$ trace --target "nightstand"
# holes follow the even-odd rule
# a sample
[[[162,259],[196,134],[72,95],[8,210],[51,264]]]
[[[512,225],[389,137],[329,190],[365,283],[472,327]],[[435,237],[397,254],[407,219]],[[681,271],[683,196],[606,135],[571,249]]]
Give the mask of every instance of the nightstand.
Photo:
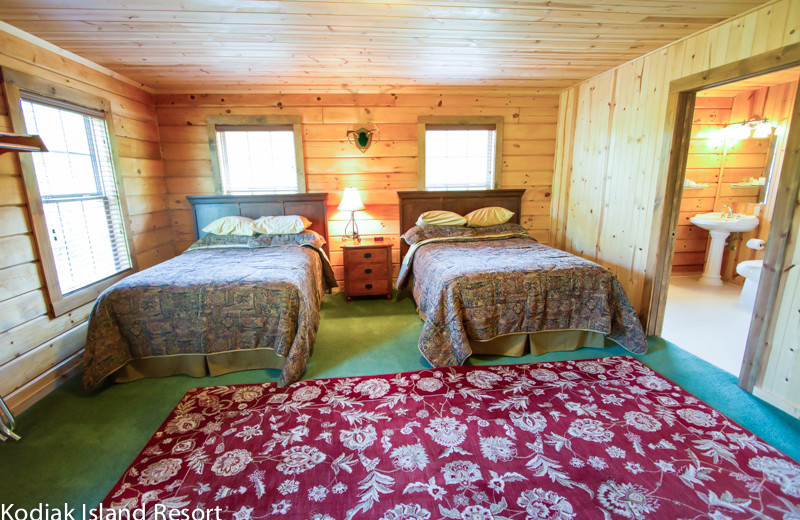
[[[344,289],[347,301],[356,296],[386,295],[387,299],[392,299],[392,244],[364,243],[362,244],[342,245],[343,255],[345,285]]]

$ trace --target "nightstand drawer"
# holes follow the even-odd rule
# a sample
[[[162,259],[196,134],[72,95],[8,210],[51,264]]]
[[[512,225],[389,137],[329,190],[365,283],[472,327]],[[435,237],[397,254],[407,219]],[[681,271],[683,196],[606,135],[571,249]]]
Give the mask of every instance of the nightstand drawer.
[[[348,279],[360,279],[383,280],[387,279],[389,275],[388,263],[384,261],[382,264],[370,263],[364,263],[359,261],[355,263],[347,264],[345,277]]]
[[[343,256],[344,280],[344,291],[348,302],[352,297],[365,296],[375,296],[384,295],[390,300],[392,296],[393,288],[391,256],[392,244],[342,244]]]
[[[388,251],[386,247],[372,248],[360,247],[362,248],[348,249],[344,249],[344,259],[345,263],[388,263]]]
[[[348,280],[345,288],[347,296],[362,296],[375,295],[392,294],[391,281],[387,280],[372,281],[368,280]]]

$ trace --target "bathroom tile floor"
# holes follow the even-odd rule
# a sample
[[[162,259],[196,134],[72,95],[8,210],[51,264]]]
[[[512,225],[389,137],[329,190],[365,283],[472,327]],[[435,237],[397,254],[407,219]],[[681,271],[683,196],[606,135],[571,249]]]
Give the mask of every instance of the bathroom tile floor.
[[[670,280],[663,327],[661,336],[685,350],[735,375],[739,374],[752,315],[752,309],[748,309],[739,303],[740,286],[732,284],[725,284],[721,286],[711,286],[698,283],[700,275],[673,275]]]

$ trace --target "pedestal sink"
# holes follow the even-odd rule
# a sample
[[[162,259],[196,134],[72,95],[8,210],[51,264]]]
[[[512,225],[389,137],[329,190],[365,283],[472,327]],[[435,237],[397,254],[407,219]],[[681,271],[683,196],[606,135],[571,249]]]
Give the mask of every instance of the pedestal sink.
[[[704,270],[699,282],[711,285],[722,285],[722,280],[720,275],[722,258],[726,240],[731,232],[743,232],[750,231],[756,228],[759,222],[757,217],[752,215],[736,214],[732,216],[722,212],[711,212],[713,213],[698,214],[690,219],[691,223],[710,232],[711,239]]]

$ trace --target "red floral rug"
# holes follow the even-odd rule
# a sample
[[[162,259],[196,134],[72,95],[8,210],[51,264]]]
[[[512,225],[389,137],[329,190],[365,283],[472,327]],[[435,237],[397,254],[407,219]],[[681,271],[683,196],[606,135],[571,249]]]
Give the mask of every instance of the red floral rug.
[[[144,517],[163,518],[165,509],[176,509],[171,519],[276,518],[325,520],[364,519],[398,520],[459,519],[727,519],[800,518],[800,465],[631,357],[612,357],[594,360],[479,367],[453,367],[393,375],[302,381],[282,390],[273,384],[200,388],[188,392],[101,505],[107,508],[126,508]]]

